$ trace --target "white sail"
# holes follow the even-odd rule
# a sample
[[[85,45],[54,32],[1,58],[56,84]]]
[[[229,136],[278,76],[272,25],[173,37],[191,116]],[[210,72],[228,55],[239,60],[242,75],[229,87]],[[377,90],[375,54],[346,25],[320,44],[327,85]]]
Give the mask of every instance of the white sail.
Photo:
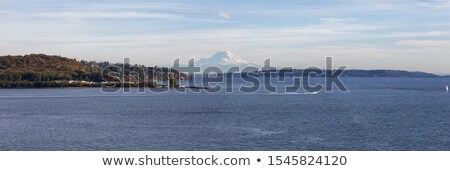
[[[446,92],[450,91],[449,90],[449,88],[447,84],[446,86]]]

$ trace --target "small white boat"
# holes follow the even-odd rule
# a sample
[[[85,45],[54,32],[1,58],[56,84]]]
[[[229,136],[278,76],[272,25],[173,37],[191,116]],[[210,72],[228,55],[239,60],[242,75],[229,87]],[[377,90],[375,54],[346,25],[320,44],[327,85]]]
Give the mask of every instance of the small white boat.
[[[446,86],[446,89],[445,89],[447,93],[449,90],[449,88],[447,84]]]

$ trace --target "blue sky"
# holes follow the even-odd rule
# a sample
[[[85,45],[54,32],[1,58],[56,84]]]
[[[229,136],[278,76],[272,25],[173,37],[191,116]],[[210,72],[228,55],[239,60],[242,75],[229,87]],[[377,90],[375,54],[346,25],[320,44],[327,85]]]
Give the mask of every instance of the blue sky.
[[[209,57],[218,51],[228,50],[240,57],[253,62],[262,64],[265,59],[270,57],[274,65],[302,68],[312,66],[324,67],[325,56],[334,56],[335,65],[347,65],[351,68],[360,69],[392,69],[417,70],[438,73],[450,73],[450,2],[438,0],[402,0],[394,1],[384,0],[368,1],[346,0],[331,1],[325,0],[298,1],[294,0],[284,1],[243,1],[189,0],[167,1],[145,1],[141,0],[125,1],[81,0],[74,1],[56,0],[20,0],[8,1],[0,0],[0,55],[42,53],[59,55],[88,60],[119,62],[125,57],[131,58],[132,63],[139,63],[147,65],[170,64],[176,58],[186,61],[191,58]]]

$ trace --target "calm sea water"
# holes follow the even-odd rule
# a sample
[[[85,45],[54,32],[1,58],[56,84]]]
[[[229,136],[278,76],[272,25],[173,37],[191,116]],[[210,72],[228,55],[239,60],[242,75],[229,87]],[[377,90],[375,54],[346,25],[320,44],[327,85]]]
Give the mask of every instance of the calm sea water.
[[[137,93],[135,88],[129,93],[104,94],[97,88],[29,89],[0,89],[0,150],[450,150],[450,93],[444,93],[445,84],[450,85],[450,78],[417,79],[405,78],[344,78],[343,81],[349,89],[348,93],[335,92],[331,93],[321,92],[317,94],[282,94],[256,93],[252,94],[234,93],[179,93],[172,91],[165,93]]]

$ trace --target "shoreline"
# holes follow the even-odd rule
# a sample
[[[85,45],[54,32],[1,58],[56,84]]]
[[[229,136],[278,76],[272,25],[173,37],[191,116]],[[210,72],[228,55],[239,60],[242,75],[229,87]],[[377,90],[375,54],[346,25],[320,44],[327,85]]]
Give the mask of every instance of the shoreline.
[[[105,88],[120,88],[118,89],[127,88],[137,88],[156,89],[209,89],[209,87],[203,86],[182,87],[141,87],[137,86],[127,87],[110,87],[92,86],[68,86],[66,87],[5,87],[0,87],[0,89],[64,89],[68,88],[75,89],[75,88],[82,89],[89,89],[100,88],[98,89]]]

